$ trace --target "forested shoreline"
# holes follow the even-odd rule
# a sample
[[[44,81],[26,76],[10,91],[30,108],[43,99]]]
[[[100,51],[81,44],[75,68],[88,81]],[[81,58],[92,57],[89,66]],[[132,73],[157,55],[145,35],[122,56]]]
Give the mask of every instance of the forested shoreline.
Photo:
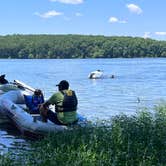
[[[166,41],[159,41],[150,39],[146,39],[137,37],[120,37],[112,36],[114,37],[103,36],[81,35],[8,35],[4,36],[0,36],[0,59],[4,58],[35,59],[46,59],[44,58],[53,59],[76,58],[128,58],[149,57],[166,57]]]

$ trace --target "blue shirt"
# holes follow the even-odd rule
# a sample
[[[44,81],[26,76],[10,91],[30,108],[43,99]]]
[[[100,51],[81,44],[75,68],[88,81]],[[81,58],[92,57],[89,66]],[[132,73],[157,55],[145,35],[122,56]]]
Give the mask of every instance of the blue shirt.
[[[38,106],[43,103],[44,103],[44,99],[43,96],[38,96],[34,95],[32,96],[28,96],[24,95],[25,103],[29,109],[30,111],[30,113],[34,114],[38,114],[39,112],[39,107]]]

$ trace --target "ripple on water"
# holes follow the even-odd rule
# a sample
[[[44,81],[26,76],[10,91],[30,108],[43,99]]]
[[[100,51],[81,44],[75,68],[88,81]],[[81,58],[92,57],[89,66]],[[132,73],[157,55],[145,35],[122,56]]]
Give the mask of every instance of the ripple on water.
[[[9,151],[13,151],[16,155],[20,151],[28,149],[29,145],[30,145],[24,138],[20,136],[20,132],[15,128],[8,118],[2,115],[1,114],[0,123],[0,150],[1,154],[7,153]]]

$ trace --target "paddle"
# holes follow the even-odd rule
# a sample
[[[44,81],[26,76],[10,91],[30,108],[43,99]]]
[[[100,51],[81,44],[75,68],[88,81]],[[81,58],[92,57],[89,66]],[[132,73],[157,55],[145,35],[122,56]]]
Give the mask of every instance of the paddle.
[[[35,90],[35,89],[22,82],[18,80],[14,80],[14,84],[16,84],[16,85],[28,90],[32,91],[33,93]]]

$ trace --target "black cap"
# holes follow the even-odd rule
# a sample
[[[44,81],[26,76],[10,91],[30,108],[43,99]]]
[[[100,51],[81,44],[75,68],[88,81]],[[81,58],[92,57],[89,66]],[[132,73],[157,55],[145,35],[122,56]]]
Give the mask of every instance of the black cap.
[[[64,80],[61,80],[63,81],[59,81],[61,82],[55,86],[57,86],[61,87],[63,89],[68,89],[69,88],[69,84],[68,81]]]

